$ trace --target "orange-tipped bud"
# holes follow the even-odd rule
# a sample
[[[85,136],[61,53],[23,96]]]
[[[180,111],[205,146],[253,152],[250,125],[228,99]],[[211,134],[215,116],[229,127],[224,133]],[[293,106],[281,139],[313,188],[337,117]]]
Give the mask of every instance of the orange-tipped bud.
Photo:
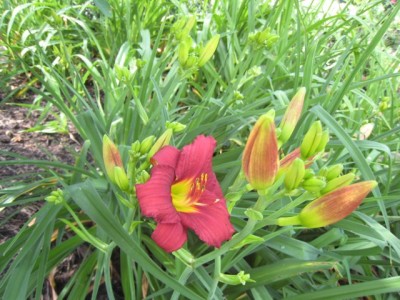
[[[121,189],[126,190],[128,187],[128,179],[124,169],[120,154],[115,144],[109,139],[107,135],[104,135],[103,140],[103,159],[107,175],[114,184],[118,185]]]
[[[288,141],[294,130],[300,118],[304,102],[306,91],[306,87],[301,87],[289,103],[279,127],[280,131],[279,140],[280,145]]]
[[[253,188],[257,190],[264,190],[273,184],[279,165],[278,148],[278,144],[275,130],[274,117],[274,111],[271,111],[261,116],[256,123],[250,134],[243,153],[242,165],[246,178]]]
[[[316,228],[326,226],[337,222],[343,219],[350,214],[360,205],[363,200],[378,183],[375,181],[364,181],[337,189],[316,199],[303,208],[298,216],[278,219],[278,224],[282,226],[289,225],[299,225],[310,228]]]

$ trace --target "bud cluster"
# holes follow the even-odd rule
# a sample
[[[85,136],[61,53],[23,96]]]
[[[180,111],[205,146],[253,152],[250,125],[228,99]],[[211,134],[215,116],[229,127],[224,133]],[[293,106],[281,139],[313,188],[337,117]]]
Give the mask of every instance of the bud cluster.
[[[178,61],[181,67],[184,69],[198,68],[204,66],[211,58],[215,52],[217,48],[220,38],[219,34],[213,36],[204,46],[200,45],[196,45],[190,35],[190,32],[195,24],[196,24],[196,20],[194,16],[180,18],[173,26],[173,30],[175,38],[178,43],[177,50]]]
[[[269,189],[277,190],[282,183],[283,186],[282,192],[292,196],[302,196],[306,199],[316,198],[305,206],[298,215],[291,217],[283,217],[278,219],[278,225],[300,225],[311,228],[325,226],[339,221],[355,210],[365,197],[376,185],[376,181],[367,181],[351,184],[355,178],[355,174],[351,172],[342,175],[343,165],[339,164],[323,167],[317,172],[311,167],[315,161],[321,157],[329,140],[329,131],[323,129],[320,121],[313,122],[303,138],[300,146],[279,160],[279,148],[290,139],[300,118],[306,92],[305,88],[300,88],[291,101],[277,129],[274,120],[275,112],[271,110],[259,118],[250,133],[243,153],[242,164],[244,174],[251,187],[261,195],[267,195]],[[245,214],[251,219],[262,219],[262,214],[258,215],[253,211],[248,209]]]

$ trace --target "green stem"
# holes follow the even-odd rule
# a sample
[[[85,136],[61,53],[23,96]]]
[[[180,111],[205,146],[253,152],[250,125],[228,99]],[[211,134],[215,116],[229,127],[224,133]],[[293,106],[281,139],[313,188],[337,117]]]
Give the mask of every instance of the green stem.
[[[218,285],[220,273],[221,273],[221,256],[217,256],[215,259],[214,264],[215,262],[214,269],[214,276],[212,284],[208,295],[208,299],[214,299],[214,295]]]
[[[277,221],[279,226],[299,225],[301,224],[301,221],[298,215],[290,217],[283,217],[278,219]]]

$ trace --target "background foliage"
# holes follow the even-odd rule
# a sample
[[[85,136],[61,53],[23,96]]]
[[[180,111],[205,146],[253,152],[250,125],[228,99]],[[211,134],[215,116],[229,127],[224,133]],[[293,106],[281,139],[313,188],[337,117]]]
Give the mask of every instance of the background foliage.
[[[3,0],[0,21],[0,77],[2,90],[8,92],[3,104],[28,91],[36,93],[31,110],[46,108],[41,115],[54,114],[56,122],[50,125],[55,132],[67,132],[67,124],[72,124],[80,136],[82,147],[74,165],[53,161],[39,161],[16,156],[12,160],[0,161],[0,165],[34,164],[42,170],[13,180],[1,178],[1,208],[43,200],[59,187],[68,205],[45,204],[26,224],[15,237],[0,245],[0,294],[3,299],[40,298],[43,285],[50,272],[82,244],[88,243],[83,261],[70,280],[59,293],[59,297],[73,299],[96,298],[100,287],[104,282],[109,300],[116,298],[112,279],[118,274],[125,299],[223,299],[249,298],[254,299],[340,299],[372,295],[377,299],[394,299],[400,290],[399,266],[400,262],[399,219],[400,192],[399,141],[400,129],[399,74],[399,5],[391,5],[385,1],[352,1],[335,11],[336,2],[316,1],[308,6],[302,1],[176,1],[172,0],[22,1]],[[294,230],[272,226],[260,227],[257,232],[263,241],[229,251],[220,261],[203,259],[212,250],[192,238],[186,251],[166,255],[150,238],[151,224],[141,218],[133,195],[124,194],[108,182],[105,176],[102,154],[102,136],[107,133],[118,145],[126,163],[129,159],[131,144],[152,135],[160,136],[168,123],[176,121],[186,125],[186,129],[174,136],[172,143],[179,148],[201,134],[212,135],[219,141],[213,167],[226,194],[241,170],[240,157],[249,131],[257,117],[273,107],[279,120],[292,96],[303,85],[307,90],[304,113],[293,136],[282,150],[286,153],[298,146],[310,124],[319,118],[330,131],[329,158],[318,165],[342,163],[347,171],[358,169],[358,178],[376,180],[380,185],[351,217],[326,228],[314,230]],[[191,15],[197,19],[189,34],[193,40],[192,52],[195,56],[214,35],[221,35],[213,58],[202,67],[185,68],[179,62],[179,41],[175,24]],[[256,282],[233,286],[219,282],[213,270],[217,263],[224,273],[236,274],[243,269]],[[233,209],[232,220],[237,230],[243,228],[247,218],[243,211],[255,201],[254,193],[246,193]],[[273,214],[291,200],[286,197],[267,208],[265,216]],[[8,90],[11,81],[23,77],[26,83],[13,90]],[[269,31],[270,40],[258,40],[256,34]],[[364,134],[367,123],[374,126],[371,135]]]

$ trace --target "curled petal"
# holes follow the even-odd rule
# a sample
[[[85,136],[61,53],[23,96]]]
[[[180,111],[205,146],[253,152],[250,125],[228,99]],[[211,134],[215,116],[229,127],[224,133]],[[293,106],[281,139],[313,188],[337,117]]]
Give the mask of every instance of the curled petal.
[[[180,219],[172,204],[171,193],[171,185],[174,180],[174,169],[168,166],[159,165],[153,167],[151,177],[146,183],[136,185],[136,192],[139,204],[143,215],[154,218],[158,222],[162,221],[172,223],[176,222]]]
[[[177,180],[188,178],[193,178],[197,177],[200,173],[212,173],[212,160],[213,154],[216,144],[216,142],[213,137],[201,135],[196,138],[192,144],[186,146],[182,148],[181,154],[179,158],[179,162],[177,166],[176,173]]]
[[[177,164],[179,158],[180,152],[179,150],[171,146],[164,146],[161,150],[156,153],[151,159],[153,165],[163,165],[168,166],[172,168],[175,168]]]
[[[163,249],[168,252],[172,252],[177,250],[181,248],[187,239],[187,234],[185,229],[181,223],[158,223],[156,228],[152,235],[152,239]]]
[[[198,206],[197,212],[191,213],[180,213],[181,220],[185,227],[192,229],[199,237],[203,241],[209,245],[217,247],[220,247],[223,242],[230,239],[234,231],[234,229],[229,219],[229,214],[226,208],[225,198],[217,198],[216,195],[211,192],[205,191],[203,194]]]

